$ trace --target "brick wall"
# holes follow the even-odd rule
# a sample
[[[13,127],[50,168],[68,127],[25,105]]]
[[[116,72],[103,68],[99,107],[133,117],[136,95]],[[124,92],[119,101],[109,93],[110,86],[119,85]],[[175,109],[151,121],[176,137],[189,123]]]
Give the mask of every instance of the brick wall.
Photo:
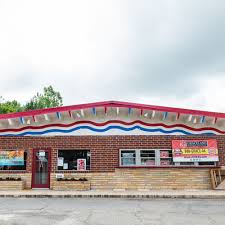
[[[91,153],[91,172],[96,173],[108,172],[104,174],[104,177],[108,173],[114,173],[119,164],[119,154],[118,156],[119,149],[131,148],[136,149],[140,148],[147,149],[171,149],[171,139],[204,139],[213,138],[217,139],[218,143],[219,155],[220,160],[219,165],[221,166],[225,166],[225,136],[215,136],[211,137],[207,136],[168,136],[158,135],[150,136],[144,135],[142,136],[60,136],[32,137],[0,137],[0,143],[1,149],[25,149],[28,151],[27,164],[27,171],[21,172],[22,171],[12,172],[0,171],[0,173],[11,173],[18,174],[16,173],[24,174],[22,173],[30,174],[32,170],[32,149],[35,148],[50,148],[52,152],[52,157],[51,172],[57,172],[57,149],[90,149]],[[150,171],[152,169],[146,169],[142,172]],[[27,184],[27,187],[30,187],[30,184]],[[171,170],[175,171],[175,167]],[[159,177],[163,177],[162,173]],[[28,182],[30,182],[30,178],[28,178]],[[161,169],[164,171],[166,169]]]
[[[104,171],[113,172],[116,167],[118,167],[119,162],[118,157],[119,159],[118,151],[119,149],[132,148],[142,148],[149,149],[153,148],[158,149],[171,149],[171,139],[208,139],[210,136],[162,136],[159,135],[155,136],[66,136],[44,137],[0,137],[0,143],[1,149],[28,149],[28,154],[27,171],[31,173],[32,157],[32,148],[50,148],[52,151],[52,171],[56,171],[57,155],[57,149],[91,149],[91,170],[94,172],[102,172]],[[220,160],[219,165],[221,166],[225,166],[225,136],[213,136],[218,142],[219,156]]]

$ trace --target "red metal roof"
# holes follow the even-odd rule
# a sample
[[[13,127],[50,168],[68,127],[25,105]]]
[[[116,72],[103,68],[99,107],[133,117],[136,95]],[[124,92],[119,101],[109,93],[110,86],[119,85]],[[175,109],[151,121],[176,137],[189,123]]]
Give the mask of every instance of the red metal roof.
[[[90,108],[101,107],[116,107],[129,108],[133,108],[145,110],[152,110],[166,112],[170,112],[184,114],[196,115],[201,116],[205,116],[221,118],[225,118],[225,113],[213,112],[197,110],[179,108],[160,106],[151,105],[134,103],[127,102],[113,101],[104,101],[102,102],[88,103],[69,106],[63,106],[59,107],[34,110],[22,112],[13,113],[5,114],[0,114],[0,119],[6,119],[22,117],[30,116],[34,116],[38,115],[51,113],[68,111],[84,109]]]

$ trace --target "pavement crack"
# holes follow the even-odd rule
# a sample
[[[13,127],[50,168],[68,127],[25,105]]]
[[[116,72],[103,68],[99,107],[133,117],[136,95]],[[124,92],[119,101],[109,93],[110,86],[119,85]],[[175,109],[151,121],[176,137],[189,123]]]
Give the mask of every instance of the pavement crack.
[[[217,222],[213,219],[210,217],[210,215],[207,217],[209,222],[210,222],[210,225],[217,225]]]
[[[134,213],[134,217],[138,220],[136,221],[140,221],[139,225],[140,224],[143,224],[144,222],[143,217],[140,216],[141,212],[142,212],[142,208],[140,203],[137,203],[137,208]]]
[[[93,213],[94,212],[89,209],[90,210],[85,220],[83,220],[83,223],[86,225],[90,225],[90,221],[89,221],[93,214]]]

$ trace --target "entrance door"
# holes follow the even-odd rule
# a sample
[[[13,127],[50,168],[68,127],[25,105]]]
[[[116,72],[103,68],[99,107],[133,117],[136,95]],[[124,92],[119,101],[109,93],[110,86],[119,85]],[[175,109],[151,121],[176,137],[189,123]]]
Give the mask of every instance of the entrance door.
[[[33,152],[33,158],[32,177],[32,188],[49,188],[50,186],[50,163],[50,150],[34,149]]]

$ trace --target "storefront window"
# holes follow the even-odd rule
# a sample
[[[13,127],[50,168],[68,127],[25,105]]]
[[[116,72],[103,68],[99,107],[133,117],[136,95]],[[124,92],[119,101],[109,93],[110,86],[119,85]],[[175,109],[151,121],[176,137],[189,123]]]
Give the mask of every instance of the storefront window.
[[[23,150],[0,150],[0,170],[26,170],[27,152]]]
[[[84,170],[90,170],[90,150],[58,150],[58,170],[76,170],[80,171]]]
[[[216,164],[216,162],[173,162],[173,160],[172,149],[139,149],[131,150],[125,149],[127,150],[120,150],[120,166],[141,166],[145,167],[152,166],[202,166],[206,165],[205,166],[209,165],[212,166]]]

